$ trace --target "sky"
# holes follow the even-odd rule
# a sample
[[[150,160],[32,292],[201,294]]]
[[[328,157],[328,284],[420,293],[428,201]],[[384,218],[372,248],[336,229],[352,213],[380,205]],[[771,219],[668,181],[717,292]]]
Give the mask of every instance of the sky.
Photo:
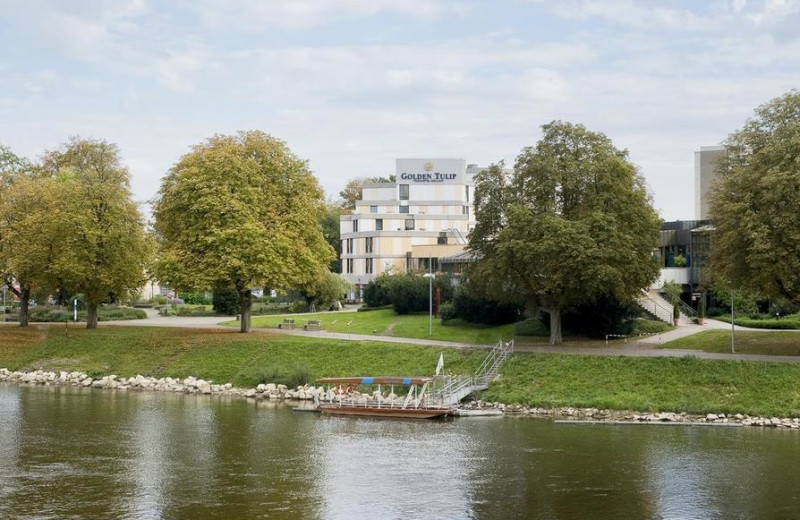
[[[0,0],[0,142],[32,160],[75,135],[116,142],[131,173],[135,198],[143,203],[156,196],[162,175],[192,146],[215,134],[258,128],[285,141],[309,166],[332,198],[351,177],[393,174],[395,157],[452,157],[483,165],[503,160],[510,166],[523,147],[535,145],[542,125],[555,119],[579,123],[609,136],[618,148],[626,148],[646,179],[656,207],[664,219],[694,219],[694,152],[702,146],[716,145],[742,126],[757,106],[800,85],[800,0],[639,1],[633,0],[171,0]]]

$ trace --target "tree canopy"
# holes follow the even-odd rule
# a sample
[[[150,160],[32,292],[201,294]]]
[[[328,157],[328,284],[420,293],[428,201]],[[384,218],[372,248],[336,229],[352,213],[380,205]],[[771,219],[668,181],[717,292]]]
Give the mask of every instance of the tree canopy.
[[[27,305],[33,291],[42,296],[65,291],[83,293],[88,307],[87,327],[94,328],[97,324],[97,306],[105,300],[118,298],[139,288],[143,284],[144,271],[152,249],[145,234],[142,216],[132,199],[129,187],[129,173],[121,163],[117,146],[105,142],[73,138],[59,149],[46,153],[41,162],[34,164],[14,156],[5,147],[0,150],[0,263],[4,268],[3,278],[20,299],[20,326],[27,325],[28,313]]]
[[[517,158],[510,180],[505,178],[501,165],[497,165],[476,176],[475,207],[477,224],[470,236],[470,247],[482,257],[472,275],[483,292],[494,299],[525,304],[529,310],[543,309],[550,314],[552,343],[561,343],[561,311],[568,308],[592,302],[608,294],[625,301],[632,298],[656,278],[659,268],[652,258],[660,226],[660,219],[651,205],[644,181],[624,150],[617,149],[606,135],[587,130],[584,126],[555,121],[542,126],[543,136],[536,146],[524,148]]]
[[[396,176],[393,174],[388,177],[379,176],[365,177],[357,177],[348,181],[343,189],[339,193],[340,199],[340,205],[343,210],[352,212],[355,208],[357,201],[362,199],[363,185],[373,183],[384,183],[395,182]]]
[[[712,265],[715,275],[724,279],[735,288],[743,288],[770,297],[781,297],[796,302],[800,297],[800,212],[797,205],[800,200],[800,91],[793,90],[757,108],[753,117],[747,120],[742,129],[731,134],[723,143],[728,153],[718,162],[716,180],[710,193],[711,213],[716,229],[712,242]]]
[[[318,219],[324,203],[323,192],[305,162],[296,157],[283,142],[259,131],[249,131],[231,135],[217,135],[196,146],[171,169],[163,180],[154,208],[160,253],[157,263],[158,279],[166,284],[181,291],[234,289],[239,295],[242,315],[241,332],[250,331],[251,289],[259,287],[279,290],[298,289],[317,281],[335,255],[332,248],[325,242]]]
[[[132,197],[129,171],[122,163],[118,146],[105,141],[73,138],[60,148],[46,154],[40,167],[58,182],[58,205],[62,207],[59,233],[61,245],[55,259],[54,269],[62,284],[84,295],[87,306],[87,328],[97,327],[97,308],[102,301],[119,298],[142,287],[145,281],[145,271],[150,261],[153,250],[151,240],[146,234],[142,215]]]

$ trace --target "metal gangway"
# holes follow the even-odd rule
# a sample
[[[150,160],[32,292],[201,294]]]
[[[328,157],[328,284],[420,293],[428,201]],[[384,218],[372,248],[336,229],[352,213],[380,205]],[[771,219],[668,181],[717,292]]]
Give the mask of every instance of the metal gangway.
[[[469,395],[475,392],[487,389],[491,381],[498,375],[500,368],[513,351],[514,345],[514,340],[507,342],[500,340],[491,350],[480,366],[473,375],[443,376],[437,376],[436,390],[432,394],[431,399],[443,406],[456,406]]]

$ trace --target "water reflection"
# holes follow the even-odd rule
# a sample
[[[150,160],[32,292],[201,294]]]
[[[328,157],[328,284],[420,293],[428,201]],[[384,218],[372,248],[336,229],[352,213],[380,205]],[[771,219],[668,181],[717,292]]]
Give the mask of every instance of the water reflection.
[[[296,413],[275,403],[200,396],[55,388],[0,386],[0,518],[214,518],[333,519],[357,517],[449,519],[572,518],[794,518],[800,510],[796,464],[800,451],[800,431],[687,427],[562,425],[543,420],[478,418],[438,422],[322,417],[308,413]]]
[[[475,446],[468,437],[451,422],[407,421],[361,418],[322,417],[318,422],[317,428],[322,440],[312,452],[313,462],[322,468],[321,480],[317,483],[324,498],[323,518],[333,519],[358,517],[393,518],[442,518],[457,519],[470,517],[471,456]]]

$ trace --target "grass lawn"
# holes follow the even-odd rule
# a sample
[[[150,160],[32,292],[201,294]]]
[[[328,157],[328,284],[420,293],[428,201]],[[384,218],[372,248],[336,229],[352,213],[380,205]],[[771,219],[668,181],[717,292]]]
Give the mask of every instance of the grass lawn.
[[[0,366],[15,370],[81,370],[91,374],[115,374],[126,377],[138,374],[160,377],[185,377],[190,375],[241,386],[253,386],[265,378],[278,382],[299,371],[308,373],[311,378],[360,375],[433,375],[441,349],[379,342],[353,342],[345,340],[319,340],[312,338],[256,332],[244,335],[234,331],[178,329],[147,327],[101,327],[94,331],[83,329],[70,329],[70,337],[66,336],[63,326],[35,325],[26,330],[10,326],[0,326]],[[455,373],[471,373],[478,367],[485,352],[452,349],[445,352],[446,369]]]
[[[800,332],[773,331],[755,332],[737,332],[735,334],[735,349],[737,353],[746,354],[756,354],[800,356]],[[661,346],[663,348],[696,350],[719,353],[729,353],[731,348],[731,341],[730,330],[709,330],[701,333],[671,341]]]
[[[502,371],[502,378],[492,384],[485,399],[542,406],[567,406],[698,413],[720,412],[772,416],[800,416],[800,365],[794,364],[705,360],[694,358],[647,358],[568,356],[517,353],[513,355]]]
[[[103,326],[93,331],[81,328],[71,329],[69,338],[60,325],[35,325],[25,330],[10,326],[0,326],[0,366],[11,369],[82,370],[94,375],[110,374],[184,377],[191,375],[221,383],[231,382],[238,386],[252,386],[260,382],[275,382],[305,373],[311,379],[328,376],[367,375],[432,375],[441,348],[366,342],[328,340],[257,332],[245,335],[232,331]],[[502,378],[492,384],[484,399],[541,406],[571,406],[652,411],[749,413],[755,415],[800,416],[800,365],[756,362],[701,360],[694,358],[642,358],[575,356],[514,353],[502,370]],[[486,351],[444,349],[446,371],[463,375],[475,371]]]
[[[297,327],[301,328],[308,320],[321,320],[323,330],[331,332],[376,335],[453,341],[474,344],[494,344],[501,339],[510,340],[513,336],[514,325],[510,324],[496,327],[487,327],[463,325],[453,326],[443,326],[440,319],[433,318],[433,336],[429,335],[429,314],[397,315],[391,308],[365,312],[333,312],[297,315],[263,316],[253,316],[252,321],[253,327],[275,328],[286,319],[294,319]],[[224,323],[229,326],[238,326],[238,322],[233,321]]]

